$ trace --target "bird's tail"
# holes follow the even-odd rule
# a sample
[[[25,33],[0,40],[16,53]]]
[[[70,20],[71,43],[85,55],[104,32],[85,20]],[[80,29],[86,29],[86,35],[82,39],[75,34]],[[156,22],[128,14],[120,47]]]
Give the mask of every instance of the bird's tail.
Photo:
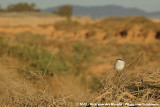
[[[109,70],[106,72],[110,72],[113,71],[113,68]]]

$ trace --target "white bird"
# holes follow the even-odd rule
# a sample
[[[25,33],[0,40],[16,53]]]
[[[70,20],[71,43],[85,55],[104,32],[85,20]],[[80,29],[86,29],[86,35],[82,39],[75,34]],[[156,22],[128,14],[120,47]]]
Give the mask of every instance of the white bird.
[[[123,58],[118,58],[115,64],[114,63],[114,68],[112,68],[112,69],[107,72],[109,72],[113,70],[121,71],[122,70],[125,68],[125,62]]]

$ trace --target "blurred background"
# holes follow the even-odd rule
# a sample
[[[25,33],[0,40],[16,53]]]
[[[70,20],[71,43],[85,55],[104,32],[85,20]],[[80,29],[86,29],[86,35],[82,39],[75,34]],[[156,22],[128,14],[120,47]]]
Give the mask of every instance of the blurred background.
[[[142,84],[141,89],[132,87],[124,91],[132,94],[133,91],[141,90],[141,93],[132,96],[139,98],[144,97],[143,101],[159,102],[160,97],[160,92],[154,90],[160,90],[160,79],[153,79],[154,75],[160,75],[159,71],[160,45],[160,1],[156,0],[119,0],[117,1],[109,0],[46,0],[0,0],[0,68],[1,84],[0,93],[4,97],[1,97],[2,106],[11,106],[12,104],[16,106],[51,106],[60,104],[65,105],[71,104],[77,102],[89,102],[96,96],[100,94],[106,87],[107,82],[101,82],[107,76],[114,78],[117,72],[113,71],[110,75],[105,73],[112,68],[117,58],[123,57],[127,64],[131,63],[127,69],[128,75],[130,74],[131,78],[136,77],[137,83],[139,79],[149,77],[147,80],[152,85],[150,86]],[[108,101],[117,101],[122,102],[122,100],[117,100],[117,96],[113,98],[104,96],[105,99],[110,98]],[[154,96],[149,93],[148,89],[153,90]],[[118,96],[123,92],[112,95]],[[132,80],[125,84],[131,83]],[[123,100],[127,102],[131,100]],[[111,90],[114,89],[114,85]],[[43,101],[40,105],[38,104]],[[146,98],[147,95],[148,101]]]

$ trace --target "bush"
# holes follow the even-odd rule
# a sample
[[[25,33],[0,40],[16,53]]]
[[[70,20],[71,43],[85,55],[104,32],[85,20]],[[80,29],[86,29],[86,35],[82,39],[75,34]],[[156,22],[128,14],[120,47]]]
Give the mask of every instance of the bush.
[[[68,5],[64,5],[64,6],[59,7],[57,13],[58,15],[67,17],[69,20],[72,15],[72,6]]]
[[[82,71],[83,73],[86,67],[84,64],[84,63],[88,61],[90,57],[93,53],[91,50],[86,49],[86,47],[80,42],[79,42],[74,45],[73,46],[73,55],[71,56],[71,60],[73,71],[74,69],[76,74],[80,74]]]
[[[84,73],[84,72],[86,69],[87,68],[86,63],[88,63],[88,61],[89,61],[92,54],[93,54],[92,50],[87,48],[87,46],[85,46],[85,44],[81,42],[78,42],[74,43],[70,51],[67,50],[66,52],[64,49],[61,49],[57,55],[59,56],[57,58],[63,62],[64,62],[64,67],[67,66],[69,72],[70,70],[71,72],[72,73],[76,75],[80,75],[78,74]]]
[[[51,53],[42,47],[36,40],[37,40],[36,37],[38,38],[38,36],[35,36],[33,40],[25,40],[28,42],[24,42],[19,39],[19,40],[17,39],[15,40],[17,43],[13,45],[9,44],[7,44],[3,38],[4,37],[0,37],[0,45],[1,49],[0,52],[0,56],[4,55],[8,55],[8,57],[12,57],[17,59],[20,63],[19,67],[20,66],[24,68],[26,68],[37,73],[41,73],[40,72],[44,73],[45,70],[52,56],[53,56],[53,60],[51,61],[50,65],[47,70],[47,73],[59,72],[67,70],[68,68],[64,60],[60,59],[60,56],[58,54],[56,55],[51,54]]]

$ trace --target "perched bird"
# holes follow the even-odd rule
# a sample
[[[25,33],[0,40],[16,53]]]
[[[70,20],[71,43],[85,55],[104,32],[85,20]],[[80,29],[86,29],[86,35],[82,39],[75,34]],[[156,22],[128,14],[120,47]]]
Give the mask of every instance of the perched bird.
[[[112,68],[112,69],[107,72],[109,72],[113,70],[120,71],[124,69],[125,67],[125,62],[123,58],[118,58],[115,64],[114,63],[114,68]]]

